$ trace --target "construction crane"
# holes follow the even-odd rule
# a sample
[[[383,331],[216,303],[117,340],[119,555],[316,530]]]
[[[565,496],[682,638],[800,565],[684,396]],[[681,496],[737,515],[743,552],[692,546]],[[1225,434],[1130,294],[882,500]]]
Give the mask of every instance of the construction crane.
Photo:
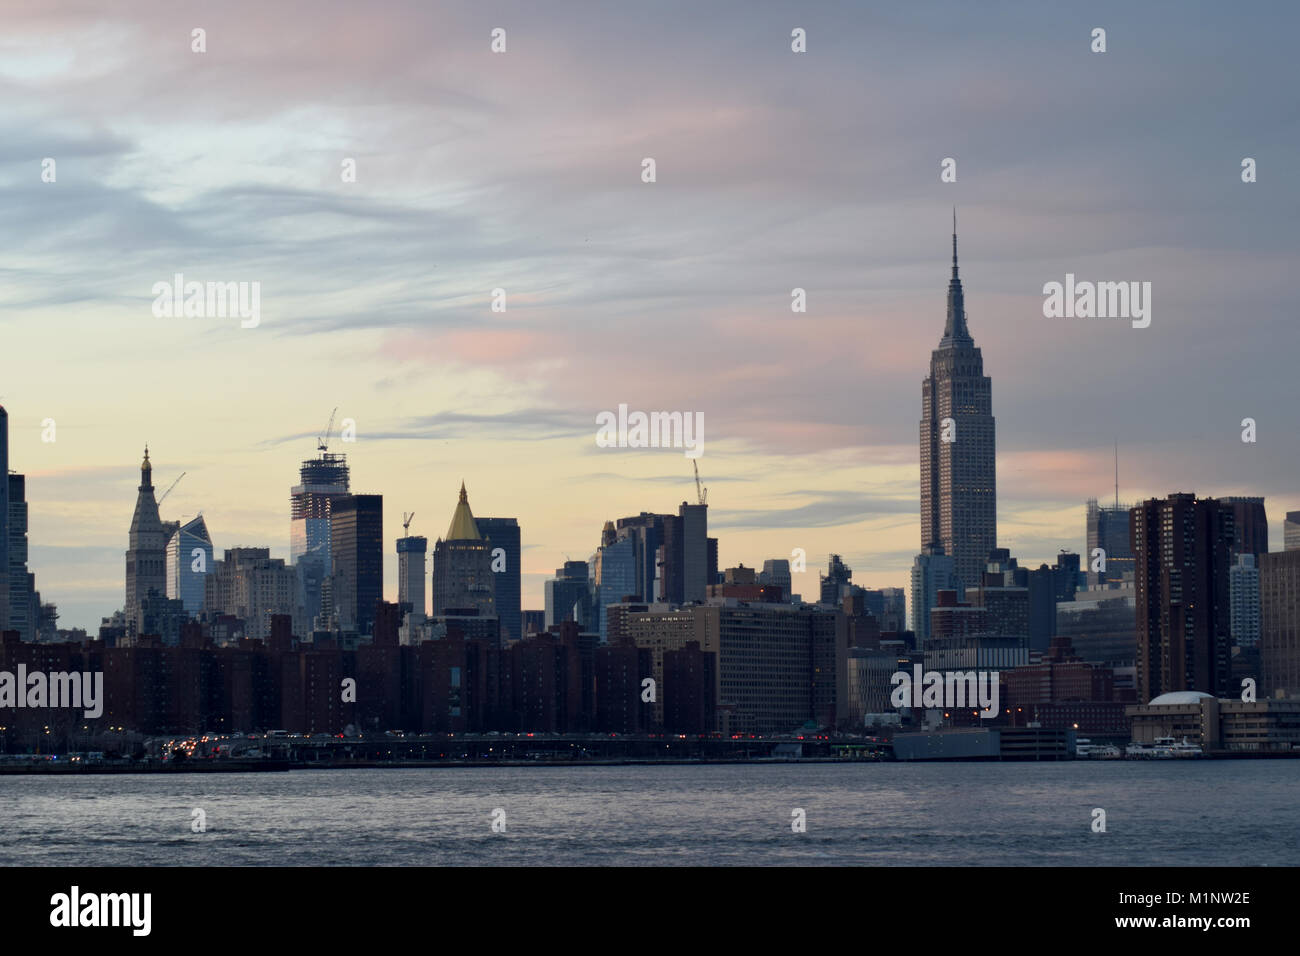
[[[332,431],[336,413],[338,409],[335,407],[331,413],[326,428],[318,437],[318,450],[323,453],[328,450],[328,444]]]
[[[409,526],[414,516],[414,512],[410,513],[403,512],[403,527],[404,531],[409,537]]]
[[[697,492],[698,504],[702,506],[706,504],[707,496],[707,489],[702,487],[698,469],[698,464],[696,459],[692,459],[692,463],[694,468],[695,481]]]
[[[186,472],[182,472],[181,475],[176,478],[157,500],[157,504],[161,505],[162,501],[167,497],[176,486],[179,481],[185,476]]]

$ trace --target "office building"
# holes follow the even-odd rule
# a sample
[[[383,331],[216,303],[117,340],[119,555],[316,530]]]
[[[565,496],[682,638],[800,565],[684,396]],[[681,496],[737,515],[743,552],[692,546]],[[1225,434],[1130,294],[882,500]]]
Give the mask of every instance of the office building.
[[[602,535],[602,543],[597,552],[594,581],[596,599],[594,611],[596,622],[594,629],[599,634],[602,642],[607,641],[607,621],[604,611],[605,605],[621,603],[628,599],[639,599],[635,539],[630,536],[619,538],[613,522],[606,522]]]
[[[1300,510],[1286,513],[1284,524],[1284,551],[1300,550]]]
[[[181,601],[186,612],[191,617],[197,616],[203,609],[205,597],[205,579],[214,562],[214,550],[208,529],[202,515],[198,515],[172,533],[167,542],[166,557],[166,578],[165,593],[167,598]]]
[[[300,468],[300,483],[291,489],[290,563],[298,569],[301,602],[309,621],[314,621],[323,611],[323,597],[332,568],[329,501],[349,494],[349,470],[345,455],[325,452],[322,445],[321,454],[316,458],[303,461]]]
[[[521,532],[517,518],[491,517],[475,518],[476,525],[483,539],[487,542],[492,559],[495,608],[506,638],[519,641],[523,635],[521,609]]]
[[[820,591],[819,596],[819,603],[827,605],[839,606],[846,590],[851,584],[852,570],[842,560],[839,554],[830,554],[828,561],[828,573],[819,576]]]
[[[427,616],[427,608],[425,578],[428,543],[425,537],[408,535],[397,540],[396,547],[398,559],[398,606],[400,615],[414,614],[417,623]]]
[[[473,608],[481,617],[497,617],[496,594],[491,547],[481,534],[470,507],[464,482],[446,536],[435,541],[433,560],[433,616],[440,616]]]
[[[942,546],[935,544],[926,547],[915,557],[911,573],[911,610],[910,627],[919,643],[930,636],[930,610],[938,605],[937,597],[939,590],[956,590],[958,585],[954,558],[945,554]]]
[[[1233,541],[1230,553],[1235,560],[1236,555],[1249,554],[1257,557],[1269,551],[1268,543],[1269,535],[1264,497],[1251,497],[1229,496],[1218,500],[1230,507],[1233,513]]]
[[[920,433],[921,497],[921,549],[939,545],[954,561],[957,578],[962,586],[977,585],[989,554],[997,545],[995,450],[995,424],[991,404],[991,379],[983,374],[982,351],[975,346],[967,326],[962,285],[958,273],[956,227],[954,220],[952,272],[948,290],[947,321],[939,346],[932,353],[929,372],[923,383]]]
[[[1089,587],[1119,587],[1126,579],[1130,579],[1135,567],[1129,535],[1129,507],[1116,501],[1114,507],[1102,507],[1094,497],[1087,500],[1086,534],[1086,547],[1087,582]],[[1092,569],[1099,566],[1096,553],[1099,548],[1104,554],[1104,571]]]
[[[349,495],[330,497],[328,504],[331,566],[330,583],[330,606],[334,627],[339,631],[363,636],[372,635],[376,605],[383,597],[383,497],[375,494]]]
[[[566,561],[564,565],[556,570],[554,579],[544,582],[545,616],[544,623],[547,630],[556,628],[565,621],[571,621],[590,631],[596,624],[594,613],[592,589],[588,561]]]
[[[1300,697],[1300,548],[1261,555],[1259,563],[1260,621],[1260,639],[1259,644],[1261,673],[1257,691],[1258,698],[1279,696]]]
[[[166,594],[166,541],[179,526],[175,523],[164,524],[160,518],[152,481],[152,467],[146,445],[141,468],[141,481],[129,533],[129,546],[125,556],[126,570],[126,588],[124,609],[129,634],[139,633],[141,602],[152,592],[163,598]]]
[[[780,588],[784,601],[789,602],[792,591],[792,577],[789,559],[767,559],[757,577],[757,583],[764,586],[772,586]]]
[[[214,562],[203,579],[206,619],[211,621],[224,615],[244,622],[244,637],[267,640],[272,634],[272,619],[279,614],[288,620],[293,633],[303,635],[307,624],[304,611],[300,603],[295,569],[282,559],[271,559],[269,549],[240,547],[224,550],[224,559]]]

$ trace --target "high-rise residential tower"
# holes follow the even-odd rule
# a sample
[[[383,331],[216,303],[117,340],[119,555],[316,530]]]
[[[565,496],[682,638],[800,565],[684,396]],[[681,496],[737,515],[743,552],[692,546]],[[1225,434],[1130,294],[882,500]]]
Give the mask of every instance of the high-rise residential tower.
[[[962,287],[958,272],[956,224],[954,217],[952,272],[948,289],[947,317],[943,338],[932,354],[929,373],[923,383],[920,431],[921,547],[941,546],[954,562],[958,578],[964,587],[978,585],[989,554],[996,546],[995,422],[991,406],[991,379],[984,375],[981,350],[975,346],[967,326]]]
[[[1284,534],[1284,551],[1300,550],[1300,511],[1286,512],[1283,526]]]
[[[1221,697],[1231,696],[1231,639],[1230,566],[1235,536],[1234,505],[1213,499],[1197,499],[1193,494],[1171,494],[1165,499],[1149,499],[1131,509],[1131,535],[1136,561],[1137,661],[1137,686],[1139,702],[1146,702],[1165,692],[1198,691]]]

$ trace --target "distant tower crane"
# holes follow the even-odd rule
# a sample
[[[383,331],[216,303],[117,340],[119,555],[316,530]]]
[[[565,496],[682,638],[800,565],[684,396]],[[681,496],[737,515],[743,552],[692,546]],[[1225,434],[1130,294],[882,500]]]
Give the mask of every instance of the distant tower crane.
[[[182,472],[181,475],[176,478],[157,500],[157,504],[160,505],[176,486],[179,481],[185,476],[186,472]]]
[[[331,413],[326,428],[318,437],[318,450],[323,453],[328,450],[328,445],[336,414],[338,410],[336,406]]]
[[[403,524],[404,534],[409,535],[409,526],[414,516],[414,512],[410,513],[403,513]]]
[[[706,504],[707,496],[707,489],[702,487],[698,469],[698,464],[695,458],[691,460],[694,468],[695,480],[697,491],[698,504],[702,506]]]

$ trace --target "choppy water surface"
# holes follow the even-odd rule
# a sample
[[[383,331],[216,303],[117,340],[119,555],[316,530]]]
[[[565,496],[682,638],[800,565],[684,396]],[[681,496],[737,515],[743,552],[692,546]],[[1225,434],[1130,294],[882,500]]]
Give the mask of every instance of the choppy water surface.
[[[0,865],[1001,865],[1295,865],[1300,862],[1300,760],[1226,761],[933,764],[855,764],[474,768],[295,771],[290,773],[0,777]],[[1094,807],[1106,810],[1107,833],[1091,832]],[[206,811],[206,833],[191,832],[192,809]],[[795,807],[806,811],[806,833],[790,829]],[[494,809],[505,810],[506,833],[491,832]]]

